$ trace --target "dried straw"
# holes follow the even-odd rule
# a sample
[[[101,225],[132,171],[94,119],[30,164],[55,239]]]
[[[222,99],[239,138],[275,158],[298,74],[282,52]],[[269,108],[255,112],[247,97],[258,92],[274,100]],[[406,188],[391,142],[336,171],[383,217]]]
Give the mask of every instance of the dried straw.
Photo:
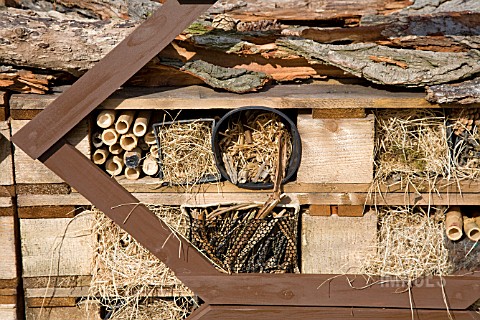
[[[397,109],[393,110],[389,109],[376,112],[376,157],[375,161],[376,171],[375,180],[377,184],[399,183],[407,189],[411,186],[418,190],[421,186],[426,184],[430,185],[429,191],[434,190],[435,183],[439,177],[449,178],[451,172],[449,147],[447,139],[446,126],[446,118],[441,112],[427,109]]]
[[[432,208],[428,212],[420,207],[413,208],[403,207],[378,207],[379,224],[377,250],[376,254],[367,258],[362,270],[367,275],[373,276],[392,277],[396,280],[400,280],[410,282],[424,276],[443,276],[449,274],[452,269],[444,240],[444,218],[445,210]]]
[[[279,140],[283,137],[286,143],[287,156],[285,161],[288,162],[292,153],[292,138],[289,131],[278,115],[270,112],[253,112],[245,111],[243,120],[241,117],[230,122],[225,132],[219,132],[223,136],[219,143],[226,167],[230,167],[229,175],[233,183],[260,182],[274,182],[277,163],[279,144]]]
[[[103,305],[107,307],[117,306],[117,308],[110,319],[125,319],[116,317],[117,314],[130,314],[130,319],[137,319],[138,308],[145,297],[153,296],[162,289],[175,295],[179,292],[190,296],[194,296],[175,276],[171,270],[148,251],[140,245],[127,233],[101,212],[94,208],[95,220],[93,231],[97,236],[97,241],[94,253],[94,269],[89,294],[92,299],[96,299]],[[188,229],[187,218],[178,207],[160,206],[148,206],[156,215],[171,228],[183,235],[187,235]],[[180,319],[174,317],[165,319]]]
[[[163,181],[170,184],[191,186],[208,177],[219,178],[219,174],[214,159],[211,142],[212,132],[212,123],[200,120],[184,123],[176,122],[166,125],[160,127],[158,134],[160,142],[161,160],[161,167],[163,175]]]
[[[165,320],[176,319],[174,320],[184,319],[188,316],[192,307],[192,302],[196,304],[192,299],[186,300],[182,298],[180,299],[173,299],[168,300],[164,299],[155,299],[152,301],[145,301],[137,306],[127,306],[122,308],[117,312],[115,313],[114,317],[110,317],[109,319],[124,320],[129,320],[133,319],[138,320]]]

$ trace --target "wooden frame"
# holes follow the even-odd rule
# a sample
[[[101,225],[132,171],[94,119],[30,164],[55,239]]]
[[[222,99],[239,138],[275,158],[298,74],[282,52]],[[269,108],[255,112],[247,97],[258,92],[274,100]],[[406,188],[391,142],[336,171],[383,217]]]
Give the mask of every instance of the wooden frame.
[[[446,310],[444,291],[450,308],[458,319],[474,319],[476,314],[464,310],[480,297],[480,278],[474,274],[462,277],[431,278],[429,285],[415,286],[409,292],[397,293],[403,285],[390,282],[379,282],[361,290],[355,290],[352,286],[360,288],[367,284],[367,280],[360,276],[277,274],[247,274],[227,275],[216,270],[209,261],[183,238],[171,236],[171,231],[131,194],[62,138],[68,132],[169,43],[215,1],[198,1],[168,0],[157,12],[114,49],[108,55],[13,137],[12,141],[34,159],[38,159],[96,206],[175,272],[176,276],[198,295],[206,303],[192,315],[190,319],[243,319],[251,315],[258,319],[275,319],[288,317],[338,319],[362,317],[403,318],[409,315],[412,300],[419,318],[435,319]],[[402,311],[382,308],[406,308]],[[437,309],[432,311],[420,309]]]

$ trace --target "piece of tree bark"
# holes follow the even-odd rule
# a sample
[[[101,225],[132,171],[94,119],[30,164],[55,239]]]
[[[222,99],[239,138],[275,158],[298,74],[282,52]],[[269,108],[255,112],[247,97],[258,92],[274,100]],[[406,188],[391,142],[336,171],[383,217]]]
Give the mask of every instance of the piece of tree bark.
[[[55,78],[55,75],[41,74],[36,74],[29,70],[18,70],[12,67],[6,66],[0,66],[0,90],[7,90],[20,93],[29,93],[44,94],[49,91],[49,87]]]
[[[182,67],[182,70],[199,78],[212,87],[226,90],[231,92],[242,93],[256,91],[269,82],[270,78],[267,74],[259,72],[249,71],[245,69],[235,68],[226,68],[217,66],[197,59],[196,61],[188,62]]]
[[[396,85],[412,87],[419,87],[456,81],[480,73],[480,53],[476,50],[458,53],[452,52],[436,52],[413,50],[397,49],[371,44],[334,45],[322,44],[310,40],[296,39],[283,39],[276,42],[278,46],[305,57],[312,63],[326,63],[340,68],[359,77],[362,77],[372,82],[387,85]]]
[[[452,84],[445,84],[427,87],[426,89],[427,95],[426,99],[430,102],[435,103],[456,103],[465,104],[480,103],[480,78],[474,78],[476,79],[465,81],[460,83]]]

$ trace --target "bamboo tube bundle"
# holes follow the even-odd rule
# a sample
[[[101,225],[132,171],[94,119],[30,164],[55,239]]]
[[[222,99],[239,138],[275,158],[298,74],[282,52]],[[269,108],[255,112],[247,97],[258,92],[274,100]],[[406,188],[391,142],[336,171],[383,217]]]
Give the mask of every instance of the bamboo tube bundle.
[[[117,176],[121,174],[123,170],[124,166],[123,158],[118,156],[113,156],[106,161],[105,165],[107,173],[108,173],[112,176]]]
[[[125,170],[125,175],[126,179],[131,180],[136,180],[140,178],[140,174],[141,174],[140,168],[136,167],[134,168],[130,167],[126,167]]]
[[[118,142],[119,136],[118,132],[116,131],[114,127],[109,127],[111,128],[105,129],[102,133],[101,138],[104,144],[108,146],[111,146]]]
[[[131,151],[126,151],[124,154],[124,162],[127,168],[135,168],[139,167],[140,162],[142,153],[141,149],[137,147]]]
[[[152,145],[150,148],[150,153],[153,158],[157,158],[158,160],[159,156],[159,149],[157,145]]]
[[[150,122],[151,112],[149,111],[141,111],[135,121],[133,127],[133,132],[135,136],[139,137],[143,137],[147,133],[149,120]]]
[[[449,239],[453,241],[460,240],[463,235],[462,227],[463,225],[463,221],[462,214],[459,206],[450,207],[446,214],[445,223],[446,234]]]
[[[109,152],[114,155],[119,155],[124,151],[118,142],[114,144],[109,146]]]
[[[129,133],[123,134],[120,138],[120,146],[126,151],[131,151],[137,147],[138,143],[138,137],[134,135],[132,131],[127,132]]]
[[[94,153],[92,159],[93,157],[93,162],[98,165],[101,165],[105,163],[106,162],[109,155],[109,151],[106,149],[96,149]]]
[[[154,176],[158,173],[159,169],[159,165],[157,159],[154,158],[150,156],[148,156],[143,162],[142,166],[142,170],[145,174],[150,176]]]
[[[476,218],[472,218],[464,217],[463,222],[463,226],[465,233],[470,240],[475,241],[475,242],[480,240],[480,228],[478,224],[477,223]]]
[[[134,121],[135,111],[125,111],[120,114],[115,124],[115,128],[116,130],[119,134],[125,134],[129,131],[133,121]]]
[[[105,129],[110,127],[115,123],[115,119],[116,113],[114,110],[106,110],[102,111],[98,114],[96,124],[97,122],[98,127]]]
[[[156,145],[157,141],[156,143],[155,133],[153,131],[146,133],[146,135],[144,136],[144,140],[146,144],[151,145]]]

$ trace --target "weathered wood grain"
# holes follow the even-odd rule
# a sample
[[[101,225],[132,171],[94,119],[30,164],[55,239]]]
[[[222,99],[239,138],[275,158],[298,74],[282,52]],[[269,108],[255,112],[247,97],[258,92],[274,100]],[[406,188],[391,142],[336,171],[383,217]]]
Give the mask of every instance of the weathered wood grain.
[[[302,183],[371,183],[373,178],[374,121],[372,117],[353,119],[314,119],[309,115],[298,115],[297,126],[302,142],[302,156],[300,166],[297,175],[297,182]]]
[[[84,275],[90,275],[92,271],[93,247],[95,236],[92,232],[93,214],[83,214],[72,219],[68,218],[46,219],[20,219],[20,226],[22,254],[23,277],[51,276]]]
[[[32,160],[22,149],[17,147],[14,152],[15,171],[16,183],[20,184],[55,183],[61,183],[64,181],[37,160]],[[82,152],[86,157],[90,158],[89,125],[88,120],[83,121],[70,132],[67,135],[67,140]],[[30,122],[26,120],[11,120],[12,131],[13,135]]]
[[[376,251],[377,218],[375,212],[371,211],[361,217],[318,216],[302,215],[301,250],[302,273],[311,274],[327,274],[360,273],[363,262],[370,254],[374,254]]]
[[[444,84],[440,85],[430,86],[426,88],[427,95],[426,99],[432,103],[436,103],[440,104],[445,103],[452,103],[467,104],[480,103],[480,78],[475,78],[475,79],[453,84]]]
[[[17,212],[18,218],[23,219],[39,219],[62,218],[73,218],[79,213],[84,210],[73,205],[60,206],[56,205],[51,205],[49,206],[23,207],[18,207]]]
[[[46,307],[42,308],[38,307],[26,307],[26,320],[66,320],[64,319],[73,320],[101,320],[100,311],[98,305],[92,303],[86,308],[85,304],[81,303],[80,306],[68,306]],[[48,305],[48,298],[44,304]],[[61,301],[57,300],[57,304],[61,304]]]
[[[0,91],[0,122],[3,121],[5,121],[7,118],[8,98],[8,94],[4,91]]]
[[[13,167],[13,160],[10,139],[10,124],[4,121],[0,123],[0,186],[10,186],[14,184]]]
[[[371,44],[362,43],[347,45],[338,45],[322,44],[311,40],[295,39],[282,39],[275,42],[281,47],[288,51],[294,52],[308,59],[313,63],[326,63],[340,68],[346,71],[375,83],[387,85],[395,85],[411,87],[420,87],[451,82],[470,77],[480,72],[480,66],[477,62],[480,57],[480,53],[474,49],[467,52],[435,52],[415,50],[397,49]]]
[[[17,242],[15,236],[15,221],[13,216],[0,216],[0,250],[1,254],[0,265],[0,279],[5,280],[17,280],[17,259],[16,248]]]
[[[16,303],[13,303],[9,304],[0,304],[0,319],[17,320],[17,307]]]

